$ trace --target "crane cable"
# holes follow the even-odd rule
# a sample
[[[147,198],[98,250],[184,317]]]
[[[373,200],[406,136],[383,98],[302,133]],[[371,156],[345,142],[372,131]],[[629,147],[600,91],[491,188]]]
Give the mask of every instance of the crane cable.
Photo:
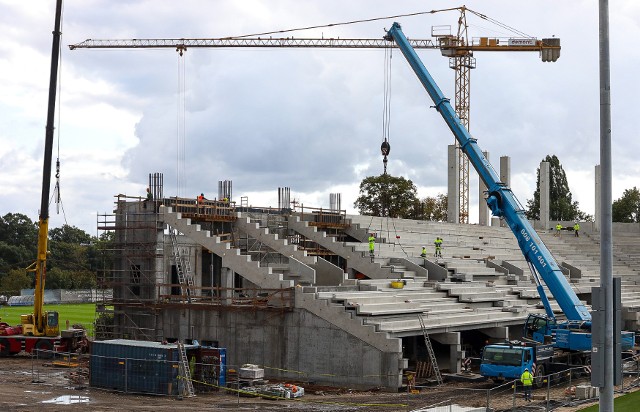
[[[381,152],[383,156],[383,174],[387,176],[387,158],[390,152],[390,145],[389,141],[390,137],[390,118],[391,110],[390,112],[391,94],[391,67],[392,51],[391,47],[386,47],[385,50],[384,66],[383,105],[382,128],[382,137]]]
[[[252,37],[286,33],[313,29],[333,27],[361,23],[369,22],[392,19],[403,17],[411,17],[428,14],[433,14],[446,11],[460,10],[464,7],[457,7],[453,8],[449,8],[418,12],[387,16],[355,20],[343,22],[303,27],[299,28],[279,30],[267,32],[248,34],[236,36],[225,37],[221,39],[236,39],[246,37]]]
[[[534,36],[529,35],[506,24],[500,22],[483,14],[467,8],[464,9],[480,18],[487,21],[492,23],[500,27],[518,35],[529,38],[534,38]]]
[[[178,53],[177,70],[177,91],[176,95],[177,101],[176,108],[177,112],[176,145],[176,184],[177,188],[176,193],[178,197],[185,197],[186,181],[186,173],[185,169],[186,159],[186,134],[185,117],[186,117],[185,90],[186,78],[185,61],[182,50]]]
[[[62,58],[61,47],[58,48],[58,58],[60,70],[58,70],[57,77],[58,75],[57,85],[58,89],[57,94],[58,102],[57,106],[58,110],[58,116],[57,120],[58,124],[57,129],[57,147],[56,170],[56,183],[53,192],[49,201],[50,206],[52,201],[56,202],[56,214],[60,214],[60,209],[62,209],[65,225],[68,225],[66,215],[62,201],[60,186],[60,168],[61,164],[60,159],[61,121],[61,94],[62,86],[61,88],[62,80]],[[60,18],[61,33],[62,31],[64,16],[64,1],[62,4],[63,9]]]

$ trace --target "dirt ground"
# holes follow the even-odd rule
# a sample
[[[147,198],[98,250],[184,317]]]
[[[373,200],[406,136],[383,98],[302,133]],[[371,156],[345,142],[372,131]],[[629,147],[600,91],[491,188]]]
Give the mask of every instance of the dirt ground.
[[[355,411],[359,412],[382,411],[413,411],[442,402],[468,406],[486,406],[487,392],[493,385],[489,383],[448,382],[439,387],[422,388],[418,394],[400,393],[389,393],[378,391],[357,391],[343,388],[314,387],[302,385],[305,389],[305,395],[295,400],[273,400],[240,396],[236,394],[222,391],[198,395],[192,398],[179,399],[171,397],[125,394],[73,384],[68,379],[70,369],[49,367],[42,361],[34,362],[29,358],[14,357],[0,359],[0,410],[5,411],[179,411],[211,410],[220,411]],[[512,390],[507,390],[499,395],[491,395],[490,405],[495,411],[508,410],[515,404],[517,410],[546,410],[545,389],[534,392],[534,401],[525,405],[520,395],[514,398]],[[568,399],[565,392],[567,385],[561,384],[551,389],[551,398],[566,403]],[[585,407],[594,402],[555,409],[564,412],[569,412]],[[562,402],[551,401],[550,406],[559,407]]]

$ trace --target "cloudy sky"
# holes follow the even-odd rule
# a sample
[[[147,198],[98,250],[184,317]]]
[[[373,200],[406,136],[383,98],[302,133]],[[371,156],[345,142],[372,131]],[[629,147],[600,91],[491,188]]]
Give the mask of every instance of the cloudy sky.
[[[461,6],[450,1],[314,0],[209,0],[120,0],[66,0],[64,5],[60,88],[54,158],[61,158],[62,215],[51,209],[51,228],[67,223],[96,235],[96,214],[112,212],[115,194],[143,195],[150,172],[163,172],[165,196],[217,196],[217,181],[232,180],[235,200],[245,195],[253,206],[277,206],[277,187],[290,186],[293,198],[310,207],[329,207],[329,193],[342,193],[342,207],[351,213],[361,179],[383,172],[379,148],[383,137],[384,50],[300,49],[189,49],[182,58],[174,50],[70,50],[67,46],[87,39],[227,37]],[[566,172],[572,193],[583,211],[594,214],[594,167],[599,161],[598,1],[562,1],[465,0],[467,7],[534,37],[561,37],[562,53],[557,63],[542,63],[537,53],[476,53],[477,67],[471,74],[471,132],[494,162],[504,154],[512,158],[512,188],[523,205],[534,193],[538,163],[548,154],[557,154]],[[37,221],[40,200],[51,48],[55,0],[23,2],[0,0],[0,25],[3,29],[0,57],[0,215],[18,211]],[[391,108],[389,173],[412,179],[422,197],[446,193],[446,151],[453,138],[398,50],[391,60]],[[639,49],[635,44],[640,37],[640,1],[622,0],[610,3],[610,30],[614,200],[626,189],[640,185],[640,140],[636,137]],[[380,38],[392,19],[295,32],[294,37]],[[432,25],[457,27],[458,11],[398,18],[408,38],[430,38]],[[454,98],[454,73],[436,49],[418,53],[446,96]],[[470,36],[518,37],[504,28],[470,14],[468,20]],[[477,177],[471,173],[471,222],[477,222]]]

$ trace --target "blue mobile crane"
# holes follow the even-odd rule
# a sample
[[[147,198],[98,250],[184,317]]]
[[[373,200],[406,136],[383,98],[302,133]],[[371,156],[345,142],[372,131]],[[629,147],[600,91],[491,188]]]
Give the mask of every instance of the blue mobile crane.
[[[535,363],[536,376],[541,376],[559,366],[559,358],[566,364],[584,364],[588,362],[591,349],[591,315],[586,306],[581,303],[552,255],[525,216],[525,211],[510,188],[501,182],[498,175],[460,119],[429,73],[402,31],[397,21],[387,32],[385,39],[395,42],[435,104],[435,109],[440,113],[457,140],[461,149],[467,156],[487,188],[487,203],[493,215],[504,219],[515,236],[535,281],[546,315],[530,314],[524,326],[523,335],[524,342],[490,345],[484,348],[480,372],[483,376],[495,379],[519,378],[526,367],[531,372]],[[566,317],[566,321],[557,321],[544,290],[542,281],[546,285]],[[622,350],[628,350],[634,346],[634,332],[622,332],[621,341]]]

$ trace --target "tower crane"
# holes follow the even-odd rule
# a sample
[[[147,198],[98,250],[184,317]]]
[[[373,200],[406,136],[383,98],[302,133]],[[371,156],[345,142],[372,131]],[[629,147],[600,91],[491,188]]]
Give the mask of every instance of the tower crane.
[[[469,39],[466,12],[468,11],[481,18],[490,20],[487,16],[462,6],[443,10],[434,10],[430,13],[455,10],[460,12],[457,34],[451,34],[450,26],[433,26],[432,31],[432,39],[408,39],[409,43],[413,49],[439,49],[442,56],[449,58],[449,67],[455,71],[455,109],[464,126],[469,130],[470,98],[470,70],[476,67],[474,52],[488,51],[499,52],[539,52],[542,62],[555,62],[560,56],[560,38],[547,38],[539,39],[520,33],[519,37],[500,38],[496,37],[482,37]],[[88,39],[79,43],[69,45],[70,50],[85,49],[144,49],[173,48],[181,55],[189,48],[319,48],[380,49],[398,46],[382,39],[362,38],[298,38],[290,37],[280,38],[246,37],[205,38],[191,38],[101,39]],[[458,223],[469,223],[469,160],[459,146],[459,142],[454,142],[458,150],[458,196],[460,200]]]

